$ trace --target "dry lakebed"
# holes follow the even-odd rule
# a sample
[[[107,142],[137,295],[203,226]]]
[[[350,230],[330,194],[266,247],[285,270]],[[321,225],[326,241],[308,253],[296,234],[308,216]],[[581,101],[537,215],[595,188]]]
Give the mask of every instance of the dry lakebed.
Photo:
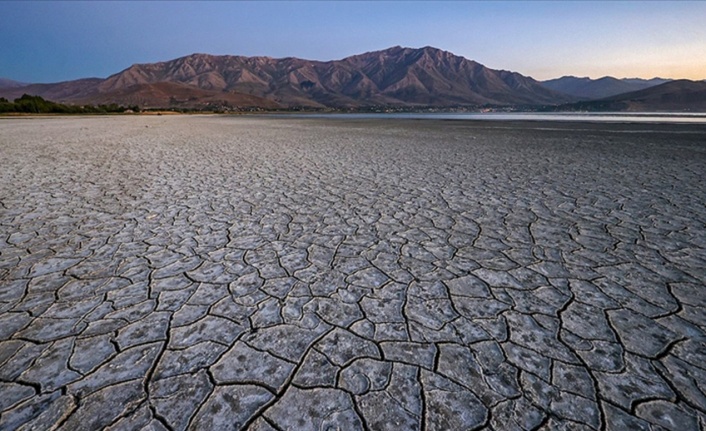
[[[187,430],[704,430],[706,420],[706,125],[545,122],[271,118],[248,116],[101,116],[93,117],[0,119],[0,430]]]

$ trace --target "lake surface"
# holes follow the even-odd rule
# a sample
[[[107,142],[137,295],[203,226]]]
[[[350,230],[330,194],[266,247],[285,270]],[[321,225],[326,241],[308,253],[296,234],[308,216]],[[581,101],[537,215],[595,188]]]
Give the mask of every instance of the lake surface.
[[[618,112],[600,113],[494,113],[328,113],[294,114],[282,115],[288,117],[350,119],[429,119],[452,120],[536,121],[598,122],[603,123],[677,123],[706,124],[706,113],[622,113]]]

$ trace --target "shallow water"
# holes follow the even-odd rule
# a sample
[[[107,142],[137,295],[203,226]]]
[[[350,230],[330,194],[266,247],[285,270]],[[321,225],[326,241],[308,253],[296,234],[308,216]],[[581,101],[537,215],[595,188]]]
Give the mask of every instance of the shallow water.
[[[491,113],[361,113],[324,113],[302,114],[288,114],[287,116],[310,118],[361,119],[430,119],[453,120],[483,120],[512,121],[560,121],[612,123],[687,123],[706,124],[706,113],[644,113],[638,112],[624,113],[618,112],[596,113],[505,113],[493,112]]]

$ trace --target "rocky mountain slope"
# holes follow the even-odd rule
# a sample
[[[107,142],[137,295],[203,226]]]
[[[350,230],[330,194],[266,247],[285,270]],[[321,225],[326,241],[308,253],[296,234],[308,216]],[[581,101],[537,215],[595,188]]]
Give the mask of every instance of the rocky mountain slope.
[[[105,79],[89,79],[0,90],[0,96],[17,97],[26,91],[62,103],[122,103],[127,96],[145,106],[156,106],[164,102],[163,98],[151,98],[156,83],[168,83],[189,86],[192,90],[191,105],[200,105],[218,100],[218,94],[238,95],[248,101],[266,107],[277,105],[285,107],[359,107],[379,105],[400,106],[470,106],[490,104],[495,105],[535,105],[565,103],[576,99],[545,87],[535,80],[515,72],[490,69],[474,61],[432,47],[414,48],[393,47],[388,49],[325,62],[292,58],[275,59],[267,57],[219,56],[204,54],[194,54],[169,61],[149,64],[137,64]]]
[[[194,54],[168,61],[148,64],[136,64],[107,78],[89,78],[50,84],[23,85],[12,80],[0,80],[0,97],[13,99],[27,93],[60,103],[77,104],[111,104],[163,108],[253,107],[258,108],[362,108],[382,106],[404,108],[426,107],[531,106],[557,106],[561,109],[576,110],[639,110],[706,111],[705,82],[664,80],[620,79],[609,77],[598,79],[567,77],[541,82],[515,72],[490,69],[476,62],[436,48],[404,48],[399,46],[331,61],[314,61],[291,57],[277,59],[269,57],[220,56],[205,54]]]

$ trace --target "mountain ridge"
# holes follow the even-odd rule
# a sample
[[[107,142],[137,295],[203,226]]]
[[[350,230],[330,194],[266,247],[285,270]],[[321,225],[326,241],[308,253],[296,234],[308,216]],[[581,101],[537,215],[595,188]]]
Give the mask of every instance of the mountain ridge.
[[[585,101],[557,106],[557,110],[603,111],[652,112],[674,112],[678,111],[687,112],[706,112],[706,81],[693,81],[685,79],[681,80],[674,80],[658,85],[597,100]]]
[[[621,79],[610,76],[605,76],[600,78],[594,79],[586,77],[578,77],[569,75],[558,78],[549,80],[541,81],[542,85],[553,90],[574,96],[583,100],[593,100],[600,99],[647,88],[665,83],[672,80],[660,78],[645,79],[637,78],[627,78]]]
[[[168,80],[196,86],[200,88],[236,91],[272,99],[287,105],[300,104],[316,107],[335,105],[359,105],[361,101],[368,104],[422,105],[549,103],[562,99],[566,100],[566,96],[546,92],[537,82],[521,82],[530,79],[516,73],[488,69],[476,62],[430,47],[415,49],[396,46],[380,51],[374,51],[329,61],[310,60],[288,57],[277,59],[269,57],[217,56],[206,54],[193,54],[164,62],[134,65],[107,78],[100,90],[108,90],[115,87]],[[531,90],[513,94],[510,85]],[[532,91],[540,93],[538,98]]]
[[[54,84],[35,84],[24,88],[63,103],[89,102],[95,99],[118,101],[130,86],[168,82],[187,85],[202,90],[248,95],[268,100],[284,107],[333,108],[355,108],[363,106],[432,106],[439,107],[493,105],[528,105],[553,104],[577,100],[569,96],[549,90],[533,79],[515,72],[490,69],[474,61],[433,47],[411,48],[396,46],[384,50],[368,52],[330,61],[307,60],[294,57],[279,58],[200,54],[192,54],[163,62],[135,64],[100,81],[70,81]],[[1,90],[0,94],[17,95],[23,88]]]
[[[662,94],[661,99],[647,97],[642,102],[605,99],[674,81],[655,78],[648,80],[637,78],[619,79],[608,76],[596,79],[567,76],[542,82],[513,71],[491,69],[477,62],[431,46],[416,48],[396,46],[385,49],[352,55],[341,59],[324,61],[287,57],[220,55],[197,53],[155,63],[137,63],[105,78],[87,78],[56,83],[17,86],[17,81],[7,80],[8,86],[0,89],[0,97],[14,99],[26,93],[64,104],[106,104],[137,105],[143,108],[227,109],[246,107],[269,109],[387,109],[510,107],[517,109],[551,109],[558,106],[576,110],[576,101],[600,100],[591,107],[610,105],[633,109],[638,106],[651,111],[650,104],[676,110],[700,109],[701,99],[688,95],[695,87],[684,84],[666,88],[671,94]]]

